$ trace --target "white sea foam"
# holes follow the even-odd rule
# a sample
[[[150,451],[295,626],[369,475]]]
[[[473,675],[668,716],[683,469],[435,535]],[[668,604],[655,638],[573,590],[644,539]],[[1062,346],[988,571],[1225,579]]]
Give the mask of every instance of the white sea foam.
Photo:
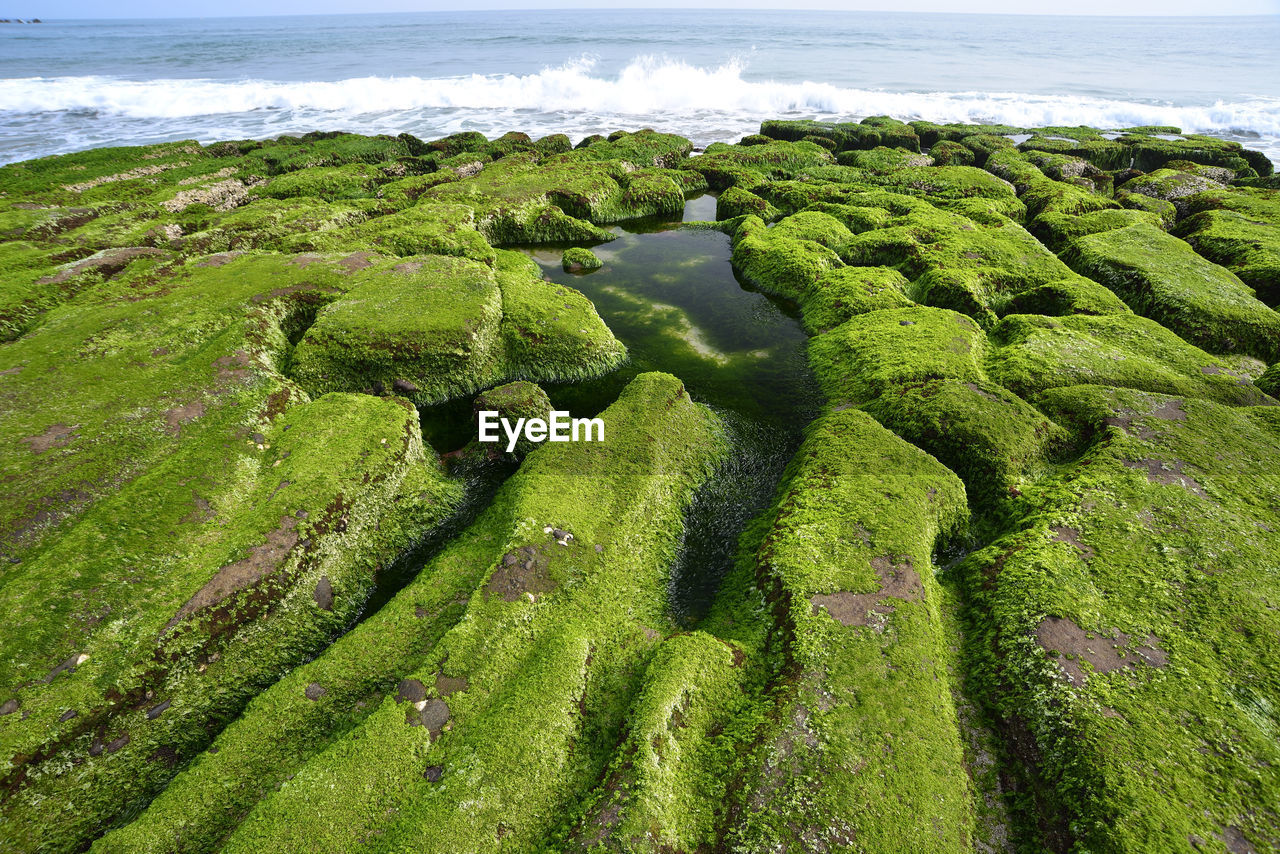
[[[890,115],[939,121],[984,121],[1026,126],[1077,124],[1107,127],[1153,124],[1175,125],[1191,132],[1252,132],[1267,136],[1280,135],[1280,98],[1262,97],[1204,105],[1179,105],[1061,95],[1036,95],[1013,92],[892,92],[842,87],[814,81],[791,83],[745,79],[743,65],[733,62],[705,69],[674,60],[640,57],[613,76],[593,75],[593,61],[585,59],[526,75],[477,75],[445,78],[369,77],[327,82],[290,82],[263,80],[162,79],[135,81],[100,76],[0,79],[0,111],[31,114],[58,111],[88,111],[121,117],[166,119],[262,111],[308,110],[354,116],[431,108],[516,109],[591,113],[624,116],[667,116],[705,114],[766,116],[791,112],[838,116]]]
[[[261,137],[306,130],[340,128],[369,133],[406,131],[431,136],[469,128],[492,134],[517,129],[536,134],[562,132],[579,138],[587,133],[647,125],[684,134],[700,144],[753,132],[762,118],[789,116],[847,119],[883,114],[943,122],[993,122],[1020,126],[1079,125],[1114,128],[1138,125],[1175,125],[1186,131],[1237,137],[1275,157],[1280,150],[1280,98],[1259,96],[1199,105],[1011,92],[900,92],[844,87],[816,81],[788,82],[752,79],[740,61],[702,68],[669,58],[637,57],[614,75],[601,73],[589,57],[527,75],[503,74],[434,78],[369,77],[330,81],[175,79],[130,80],[103,76],[0,78],[0,111],[14,128],[27,125],[53,135],[66,131],[62,143],[45,144],[38,153],[136,139],[195,137],[205,141],[233,136]],[[15,150],[11,156],[29,156],[37,152]]]

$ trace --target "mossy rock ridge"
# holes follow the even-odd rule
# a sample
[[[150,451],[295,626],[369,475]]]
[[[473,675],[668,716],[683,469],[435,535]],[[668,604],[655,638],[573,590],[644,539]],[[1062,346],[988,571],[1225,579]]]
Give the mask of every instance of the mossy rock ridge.
[[[284,786],[267,794],[220,846],[225,852],[266,845],[281,851],[401,850],[409,841],[444,851],[532,847],[604,768],[621,732],[624,716],[659,638],[673,630],[665,615],[665,573],[679,541],[683,510],[726,449],[717,417],[689,399],[678,379],[647,373],[637,378],[604,414],[605,442],[546,445],[529,455],[523,468],[502,488],[490,509],[384,610],[291,680],[288,697],[305,691],[306,677],[351,702],[343,681],[364,676],[325,669],[329,654],[361,650],[394,620],[408,637],[393,646],[419,645],[413,614],[425,607],[428,620],[462,594],[453,622],[428,649],[391,661],[378,683],[393,687],[363,720],[309,756]],[[281,699],[265,694],[258,714],[244,719],[244,730],[228,730],[228,750],[239,745],[240,755],[208,762],[234,779],[261,747],[248,726],[279,726],[265,714]],[[188,792],[220,791],[220,774],[201,776],[203,763],[191,771]],[[188,807],[176,796],[158,820],[170,828]],[[138,834],[126,829],[119,842],[149,836],[146,813]],[[369,811],[370,798],[395,809]]]
[[[764,533],[755,558],[761,583],[769,592],[776,618],[789,634],[786,671],[797,674],[744,778],[743,807],[726,835],[729,846],[746,850],[838,848],[856,843],[864,851],[898,851],[905,847],[958,852],[972,849],[974,795],[964,763],[948,668],[951,645],[938,613],[940,594],[930,560],[938,540],[963,528],[968,516],[963,485],[947,468],[855,409],[825,415],[811,426],[803,446],[790,464],[773,508],[756,523]]]
[[[8,346],[4,394],[14,405],[3,419],[5,475],[28,499],[4,504],[7,560],[0,589],[11,631],[4,632],[0,689],[21,713],[0,717],[0,744],[4,757],[5,822],[0,832],[5,850],[78,850],[120,816],[142,805],[259,691],[320,650],[356,618],[380,568],[447,515],[461,494],[423,444],[415,410],[404,401],[338,394],[311,399],[282,375],[295,335],[315,308],[348,287],[351,271],[342,258],[298,260],[279,256],[240,261],[223,257],[174,265],[160,261],[97,286],[50,313],[39,327]]]
[[[968,594],[975,691],[1003,723],[1009,744],[1031,768],[1016,813],[1024,816],[1026,838],[1062,850],[1123,851],[1190,851],[1227,840],[1240,850],[1280,851],[1280,816],[1264,805],[1277,803],[1277,761],[1272,708],[1280,663],[1273,602],[1278,523],[1275,517],[1277,422],[1274,408],[1232,408],[1208,401],[1080,385],[1048,391],[1044,406],[1092,436],[1093,444],[1077,461],[1032,489],[1034,507],[1013,532],[969,556],[960,568]]]

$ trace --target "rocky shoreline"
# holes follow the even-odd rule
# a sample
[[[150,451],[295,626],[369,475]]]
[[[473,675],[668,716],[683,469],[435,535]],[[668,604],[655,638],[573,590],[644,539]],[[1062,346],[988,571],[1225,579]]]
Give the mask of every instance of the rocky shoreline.
[[[707,146],[649,130],[583,139],[464,133],[433,141],[341,134],[94,150],[0,167],[0,635],[0,851],[225,851],[1280,851],[1280,185],[1268,158],[1229,142],[1159,126],[1116,130],[930,124],[880,117],[844,124],[772,120],[738,143]],[[748,523],[708,612],[691,628],[671,616],[667,588],[697,496],[716,484],[734,451],[730,414],[697,401],[671,372],[641,371],[604,409],[605,443],[521,445],[487,506],[457,525],[469,468],[500,453],[424,442],[419,413],[459,400],[525,417],[546,415],[552,390],[604,378],[628,362],[628,347],[588,297],[547,277],[528,249],[554,247],[566,274],[598,275],[618,225],[723,231],[738,279],[796,313],[808,338],[808,364],[825,399],[766,510]],[[433,534],[444,542],[385,603],[374,594],[387,568]],[[678,222],[690,197],[715,195],[715,222]]]

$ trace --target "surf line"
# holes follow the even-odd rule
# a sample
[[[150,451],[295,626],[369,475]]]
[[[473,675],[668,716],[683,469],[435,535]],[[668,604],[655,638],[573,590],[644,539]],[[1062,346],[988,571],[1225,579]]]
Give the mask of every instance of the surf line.
[[[568,411],[552,410],[549,420],[538,418],[518,418],[513,426],[509,419],[500,416],[500,412],[493,410],[481,410],[478,414],[478,441],[484,443],[501,441],[498,431],[499,426],[507,439],[507,453],[514,450],[522,432],[526,440],[533,443],[550,442],[604,441],[604,423],[602,419],[571,418]]]

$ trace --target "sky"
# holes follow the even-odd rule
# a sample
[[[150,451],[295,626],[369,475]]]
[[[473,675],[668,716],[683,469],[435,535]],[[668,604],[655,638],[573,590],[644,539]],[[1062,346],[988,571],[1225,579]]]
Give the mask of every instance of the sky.
[[[533,2],[510,0],[303,0],[223,0],[215,4],[176,4],[171,0],[115,0],[107,5],[98,0],[0,0],[0,17],[29,19],[217,17],[254,15],[326,14],[460,10],[580,8],[602,9],[621,8],[825,9],[850,11],[951,12],[1009,14],[1146,15],[1280,15],[1280,0],[1085,0],[1076,0],[1054,5],[1018,0],[831,0],[693,0],[539,0]]]

